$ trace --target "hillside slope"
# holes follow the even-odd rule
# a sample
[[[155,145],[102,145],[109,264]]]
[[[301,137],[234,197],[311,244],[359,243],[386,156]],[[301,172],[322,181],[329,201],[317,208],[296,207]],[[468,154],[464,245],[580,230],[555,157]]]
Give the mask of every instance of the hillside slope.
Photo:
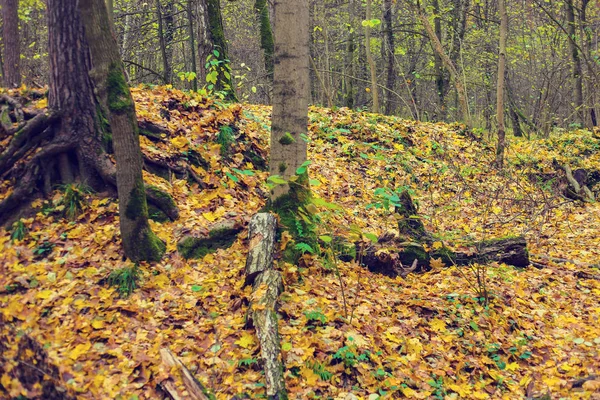
[[[308,135],[311,182],[315,195],[320,198],[318,234],[350,238],[384,234],[397,224],[386,202],[394,189],[410,188],[428,230],[450,247],[459,248],[469,240],[523,234],[538,268],[519,270],[503,265],[457,269],[436,263],[430,272],[394,279],[370,273],[356,262],[337,262],[346,299],[345,307],[335,269],[320,258],[306,253],[298,265],[279,264],[287,286],[281,300],[280,330],[290,398],[378,398],[519,398],[550,393],[551,398],[600,398],[600,380],[587,379],[600,371],[600,272],[588,266],[600,260],[600,205],[574,202],[560,195],[563,189],[552,160],[575,168],[600,169],[600,140],[588,132],[568,133],[544,140],[511,139],[504,173],[492,169],[493,147],[457,125],[412,122],[373,114],[312,108]],[[19,338],[25,334],[43,345],[62,382],[80,398],[165,398],[158,386],[171,372],[161,366],[159,350],[168,346],[220,400],[244,394],[259,399],[264,392],[256,337],[244,324],[250,290],[242,287],[247,246],[245,229],[231,246],[196,260],[185,260],[177,253],[176,242],[189,232],[203,231],[216,222],[232,219],[243,226],[265,203],[267,174],[263,167],[268,153],[269,107],[248,105],[225,106],[211,100],[190,97],[173,89],[133,89],[140,120],[166,127],[171,134],[142,139],[143,151],[161,177],[145,172],[146,180],[172,194],[181,210],[179,221],[152,222],[152,228],[167,244],[167,256],[157,265],[141,264],[142,284],[129,298],[120,298],[116,289],[105,283],[111,271],[128,265],[121,256],[116,199],[85,194],[84,211],[72,222],[62,216],[64,192],[57,190],[52,200],[35,200],[36,214],[22,220],[27,231],[23,240],[11,240],[11,230],[0,230],[0,397],[35,397],[41,389],[35,385],[25,387],[17,378],[31,355],[18,351]],[[487,307],[476,299],[476,271],[484,271],[492,297]],[[188,160],[194,179],[176,179],[182,157]],[[11,190],[9,182],[0,183],[0,201]]]

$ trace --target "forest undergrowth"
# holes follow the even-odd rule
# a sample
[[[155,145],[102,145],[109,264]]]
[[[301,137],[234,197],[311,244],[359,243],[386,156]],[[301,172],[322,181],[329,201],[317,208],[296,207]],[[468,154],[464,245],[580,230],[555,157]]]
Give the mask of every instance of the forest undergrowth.
[[[510,138],[504,171],[493,168],[494,144],[458,124],[414,122],[375,114],[312,107],[309,116],[309,171],[315,200],[305,217],[322,239],[320,251],[335,257],[319,256],[319,249],[300,245],[304,254],[296,266],[277,261],[285,282],[279,322],[287,388],[292,399],[471,398],[600,398],[600,246],[600,205],[567,198],[559,164],[597,174],[600,169],[600,137],[598,132],[555,132],[546,139]],[[159,385],[172,374],[161,362],[160,348],[169,348],[218,399],[261,398],[265,388],[255,332],[244,325],[251,290],[242,286],[248,243],[245,228],[230,247],[187,261],[177,251],[177,242],[187,234],[204,231],[226,219],[246,228],[249,218],[265,205],[270,107],[222,103],[164,88],[133,88],[139,122],[167,128],[157,134],[140,137],[146,162],[145,181],[172,194],[181,212],[178,221],[151,221],[152,229],[167,245],[167,253],[160,263],[135,266],[123,259],[118,228],[118,205],[111,193],[91,193],[80,185],[56,188],[51,198],[36,198],[31,211],[0,231],[0,398],[41,398],[41,385],[17,379],[34,357],[18,345],[25,335],[42,345],[56,371],[39,366],[41,380],[57,380],[79,398],[149,399],[166,398]],[[447,247],[467,251],[466,242],[524,234],[533,265],[520,270],[498,263],[455,268],[434,260],[430,271],[394,278],[373,274],[360,265],[360,253],[351,261],[336,260],[343,251],[330,239],[342,237],[351,242],[377,238],[398,226],[392,206],[400,190],[410,191],[426,227]],[[120,285],[115,270],[130,274],[133,287]],[[10,193],[13,182],[0,182],[0,201]],[[284,231],[279,249],[293,245]],[[45,98],[28,107],[45,108]],[[177,171],[192,169],[185,180]],[[10,137],[0,142],[3,149]]]

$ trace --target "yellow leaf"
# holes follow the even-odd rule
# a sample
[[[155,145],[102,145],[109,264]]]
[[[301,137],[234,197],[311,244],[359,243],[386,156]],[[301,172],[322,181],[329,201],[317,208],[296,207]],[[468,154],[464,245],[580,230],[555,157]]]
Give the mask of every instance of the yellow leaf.
[[[434,318],[430,323],[430,325],[433,331],[441,332],[446,330],[446,324],[444,321],[437,318]]]
[[[204,218],[211,222],[214,222],[217,218],[214,213],[210,212],[207,212],[202,214]]]
[[[432,269],[440,269],[444,267],[445,267],[445,265],[441,260],[441,258],[432,258],[430,262],[430,265]]]
[[[181,150],[188,146],[189,142],[186,137],[180,136],[179,136],[172,139],[171,138],[171,143],[177,148]]]
[[[483,400],[483,399],[487,399],[490,397],[487,393],[480,391],[475,391],[477,392],[473,392],[470,396],[473,398]]]
[[[91,343],[87,343],[79,344],[70,352],[68,356],[73,360],[77,360],[81,355],[87,353],[91,347]]]
[[[513,362],[506,365],[505,369],[509,371],[517,371],[520,367],[518,363],[514,362]]]
[[[253,346],[255,341],[254,336],[249,333],[245,332],[244,332],[240,338],[240,339],[234,342],[236,344],[243,348],[247,349]]]
[[[600,380],[589,380],[584,383],[582,387],[587,391],[596,392],[600,391]]]
[[[435,250],[443,248],[443,243],[439,241],[437,241],[432,244],[432,248]]]
[[[55,291],[49,290],[44,290],[40,292],[36,295],[37,300],[38,299],[42,299],[44,300],[49,298],[54,292]]]
[[[91,324],[94,329],[103,329],[104,327],[104,321],[102,320],[94,320]]]

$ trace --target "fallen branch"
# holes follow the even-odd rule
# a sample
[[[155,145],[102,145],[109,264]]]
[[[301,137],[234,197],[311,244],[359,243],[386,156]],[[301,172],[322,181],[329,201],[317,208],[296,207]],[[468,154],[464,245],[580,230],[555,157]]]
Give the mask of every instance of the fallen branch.
[[[266,213],[258,213],[252,217],[249,226],[249,251],[246,266],[246,274],[245,285],[253,284],[253,292],[248,314],[249,325],[252,324],[256,329],[256,333],[260,343],[261,357],[263,361],[266,387],[266,396],[270,399],[287,399],[287,393],[283,373],[284,367],[281,355],[280,337],[278,332],[277,299],[284,289],[281,274],[273,268],[277,220],[273,215]]]
[[[171,376],[159,384],[172,400],[182,400],[186,399],[195,400],[211,400],[215,398],[193,375],[177,357],[167,348],[161,348],[160,353],[163,364],[171,374],[175,373],[179,376]],[[184,390],[176,384],[180,379],[183,380]]]
[[[497,262],[522,268],[530,265],[525,238],[521,236],[487,240],[470,244],[465,251],[454,251],[443,245],[441,241],[426,231],[422,222],[417,214],[417,210],[408,192],[404,191],[399,196],[399,205],[395,208],[398,216],[398,234],[392,232],[381,236],[375,244],[356,243],[356,253],[362,255],[362,262],[370,271],[394,277],[399,275],[404,276],[415,270],[423,271],[429,269],[431,259],[439,259],[446,265],[468,265],[474,263],[484,264],[491,262]]]

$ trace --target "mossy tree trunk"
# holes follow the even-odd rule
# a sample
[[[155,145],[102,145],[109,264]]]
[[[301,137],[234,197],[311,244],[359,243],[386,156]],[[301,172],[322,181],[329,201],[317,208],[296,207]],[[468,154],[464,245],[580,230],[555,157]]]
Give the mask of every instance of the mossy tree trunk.
[[[261,47],[263,49],[264,55],[265,70],[269,74],[273,74],[273,65],[274,43],[273,34],[270,19],[268,0],[255,0],[255,9],[259,22],[260,27]]]
[[[125,80],[124,70],[115,36],[112,31],[105,3],[101,0],[80,0],[79,6],[92,59],[93,68],[90,74],[95,83],[96,91],[103,109],[107,113],[111,128],[117,168],[116,174],[119,199],[120,228],[125,254],[133,261],[147,260],[152,261],[160,260],[165,250],[165,245],[152,231],[148,222],[148,211],[142,173],[142,157],[140,148],[138,128],[134,103]]]
[[[2,24],[4,52],[3,76],[4,80],[4,86],[10,88],[21,86],[20,57],[19,23],[18,10],[19,0],[2,0]]]

